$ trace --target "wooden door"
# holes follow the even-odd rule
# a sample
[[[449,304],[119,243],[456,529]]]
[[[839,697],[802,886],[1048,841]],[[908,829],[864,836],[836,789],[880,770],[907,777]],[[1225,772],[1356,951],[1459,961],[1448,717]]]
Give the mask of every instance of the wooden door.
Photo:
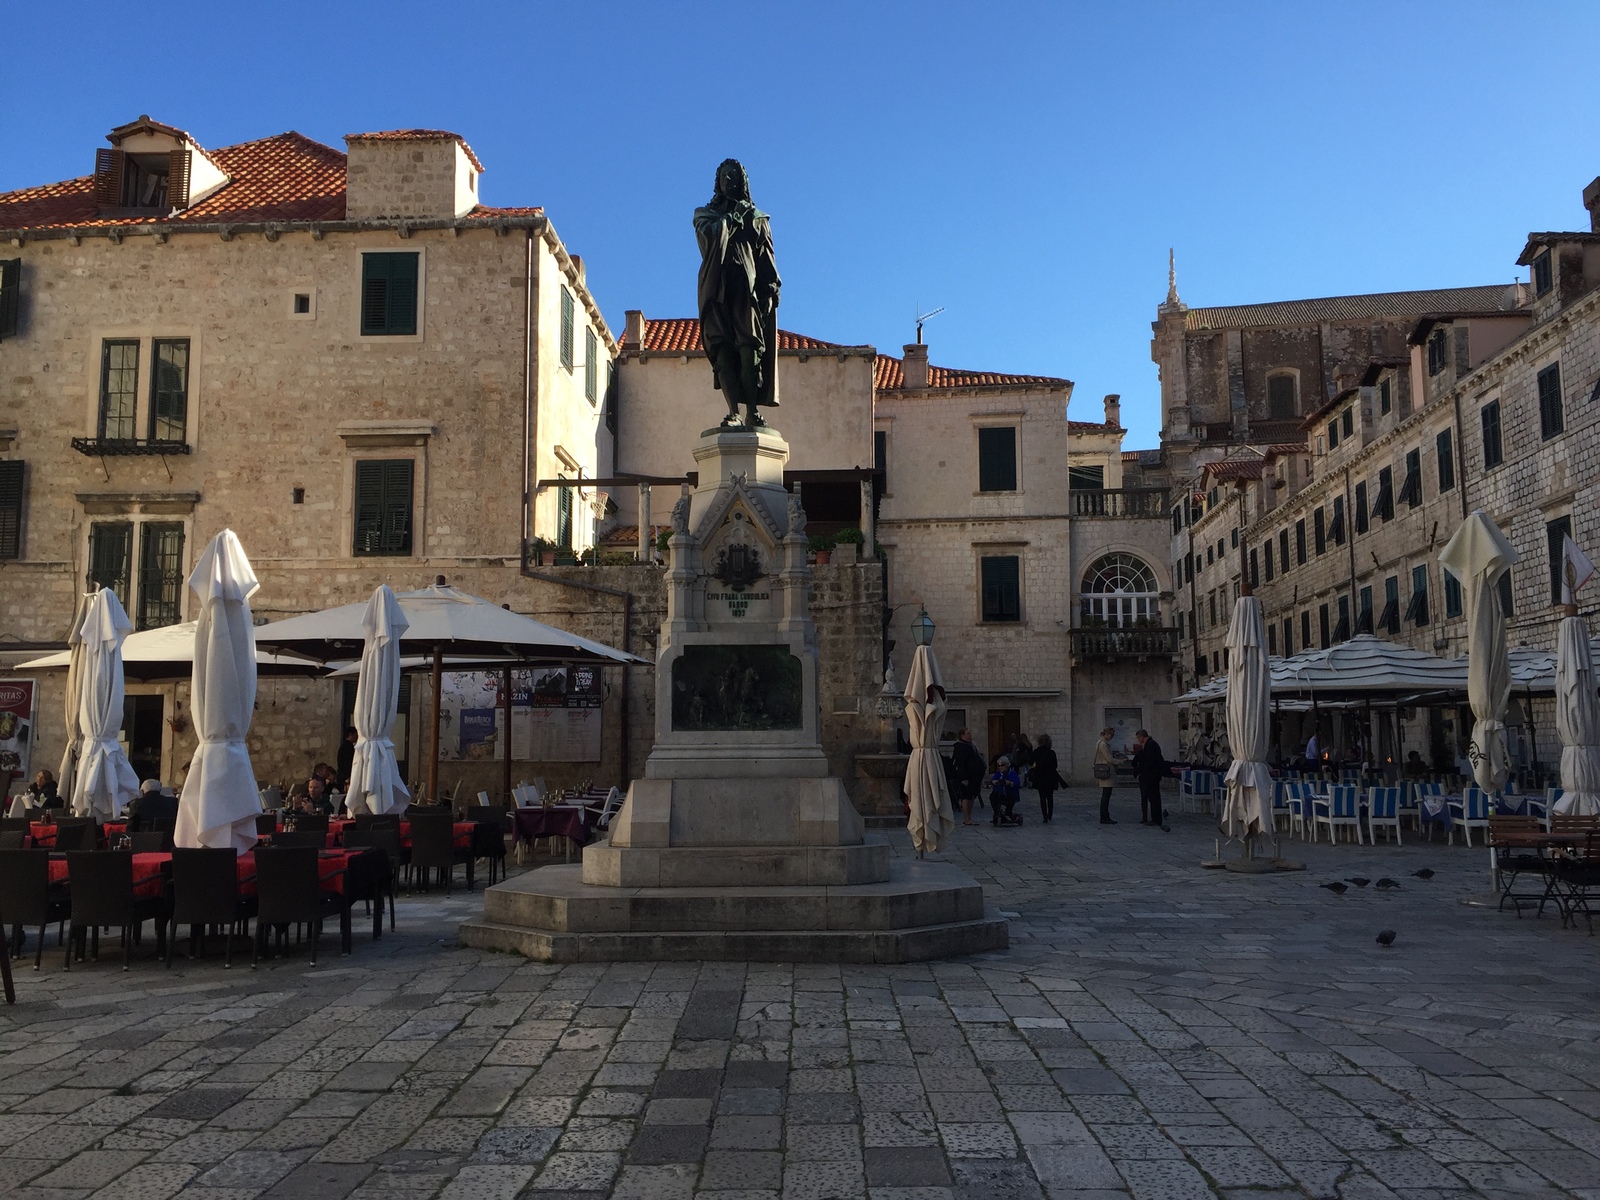
[[[1000,754],[1009,752],[1021,730],[1021,717],[1020,710],[1012,709],[990,709],[987,714],[988,726],[987,754],[990,764]]]

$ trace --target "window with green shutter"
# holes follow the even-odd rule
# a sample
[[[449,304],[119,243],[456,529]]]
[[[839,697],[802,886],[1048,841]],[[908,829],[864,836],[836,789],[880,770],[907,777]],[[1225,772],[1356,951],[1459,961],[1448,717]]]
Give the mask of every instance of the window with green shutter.
[[[570,552],[573,548],[573,488],[562,486],[557,488],[558,500],[558,512],[557,543],[559,547]],[[564,474],[557,477],[564,480]]]
[[[125,609],[128,605],[133,533],[132,522],[107,522],[91,524],[89,542],[89,570],[87,578],[87,589],[92,591],[103,587],[115,592]]]
[[[153,370],[151,379],[150,440],[156,442],[182,443],[186,442],[186,424],[190,342],[186,339],[157,340],[152,343]]]
[[[575,368],[575,306],[573,294],[563,285],[560,290],[561,317],[560,340],[560,357],[561,365],[570,372]]]
[[[21,557],[21,534],[24,476],[24,462],[20,460],[0,460],[0,560],[14,560]]]
[[[0,260],[0,340],[15,336],[19,325],[21,259]]]
[[[1564,415],[1562,402],[1560,368],[1558,364],[1552,364],[1537,373],[1537,383],[1542,439],[1547,440],[1564,432]]]
[[[585,396],[592,405],[598,402],[598,343],[596,335],[592,328],[585,328]]]
[[[1445,429],[1436,434],[1436,448],[1438,489],[1441,493],[1452,489],[1455,485],[1455,470],[1452,433],[1450,429]]]
[[[418,331],[417,313],[418,307],[419,254],[415,252],[363,253],[362,260],[361,335],[366,336],[388,336],[415,335]]]
[[[355,463],[355,509],[353,553],[358,556],[406,556],[412,554],[412,524],[414,464],[410,459],[393,460],[363,460]]]
[[[1444,568],[1443,574],[1444,580],[1445,612],[1446,617],[1459,617],[1463,615],[1463,594],[1461,585],[1458,579],[1448,568]]]
[[[184,528],[181,523],[152,523],[144,523],[140,528],[140,555],[137,629],[144,630],[176,624],[181,619],[181,601],[184,578],[183,562]]]
[[[982,621],[987,622],[1020,622],[1020,559],[1015,556],[985,556],[980,559],[982,591]]]
[[[1563,583],[1564,551],[1565,540],[1572,535],[1572,521],[1570,515],[1560,517],[1547,523],[1547,551],[1551,589],[1551,604],[1556,605],[1562,603]]]
[[[1502,434],[1500,414],[1500,404],[1498,400],[1485,405],[1480,411],[1483,453],[1483,465],[1486,470],[1500,465],[1503,460]]]
[[[979,468],[979,491],[1015,491],[1017,487],[1016,442],[1016,427],[985,427],[978,429]]]

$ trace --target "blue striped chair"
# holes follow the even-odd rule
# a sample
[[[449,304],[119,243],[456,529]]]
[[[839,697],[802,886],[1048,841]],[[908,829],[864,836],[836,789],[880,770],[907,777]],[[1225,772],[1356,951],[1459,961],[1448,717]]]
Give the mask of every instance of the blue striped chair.
[[[1359,789],[1352,786],[1336,785],[1331,787],[1327,798],[1313,800],[1314,829],[1312,841],[1316,840],[1315,828],[1325,825],[1329,828],[1330,843],[1337,842],[1337,830],[1342,827],[1351,828],[1359,845],[1364,841],[1360,822]]]
[[[1376,845],[1376,828],[1380,826],[1392,827],[1394,831],[1394,842],[1397,847],[1402,843],[1401,835],[1402,797],[1408,789],[1397,787],[1375,787],[1368,790],[1368,813],[1367,817],[1368,837],[1371,844]]]
[[[1310,810],[1309,785],[1302,782],[1285,783],[1285,798],[1289,813],[1290,828],[1291,836],[1298,835],[1303,840],[1314,840],[1314,827],[1312,823]]]
[[[1486,843],[1490,803],[1489,798],[1482,789],[1474,785],[1466,788],[1460,804],[1451,804],[1451,823],[1448,838],[1451,843],[1458,827],[1462,832],[1468,847],[1472,845],[1471,831],[1475,828],[1484,830]]]
[[[1208,769],[1185,769],[1180,776],[1179,809],[1185,812],[1203,812],[1207,810],[1212,796],[1215,774]]]
[[[1274,830],[1280,829],[1280,821],[1283,827],[1292,829],[1291,812],[1288,797],[1288,789],[1293,785],[1283,780],[1274,780],[1272,817]]]

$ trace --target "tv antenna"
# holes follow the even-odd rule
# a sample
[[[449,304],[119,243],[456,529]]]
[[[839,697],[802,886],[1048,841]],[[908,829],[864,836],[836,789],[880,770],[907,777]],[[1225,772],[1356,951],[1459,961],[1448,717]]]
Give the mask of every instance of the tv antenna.
[[[923,341],[922,330],[924,322],[944,312],[945,308],[941,306],[928,312],[915,316],[916,334],[916,343],[920,345]]]

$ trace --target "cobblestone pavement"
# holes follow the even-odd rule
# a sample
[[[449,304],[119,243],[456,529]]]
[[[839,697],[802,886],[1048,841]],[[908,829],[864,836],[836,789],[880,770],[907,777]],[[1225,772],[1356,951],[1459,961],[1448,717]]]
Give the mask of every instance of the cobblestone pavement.
[[[1177,816],[1170,834],[1138,826],[1121,794],[1122,825],[1096,826],[1089,792],[1075,792],[1047,827],[961,829],[950,854],[984,881],[992,905],[1014,915],[1009,952],[903,968],[719,963],[551,967],[453,947],[453,927],[480,903],[476,896],[401,898],[400,931],[341,960],[329,938],[317,969],[299,952],[260,969],[178,959],[170,973],[143,955],[125,975],[115,954],[63,973],[54,945],[40,974],[19,962],[20,1005],[0,1013],[0,1189],[15,1197],[242,1200],[269,1197],[495,1200],[501,1198],[1008,1200],[1013,1197],[1600,1196],[1600,944],[1583,931],[1459,904],[1488,883],[1482,848],[1294,847],[1309,871],[1251,878],[1196,867],[1213,849],[1209,819]],[[1402,887],[1329,893],[1318,884],[1347,876],[1394,877]],[[1391,950],[1373,943],[1383,927],[1399,933]]]

